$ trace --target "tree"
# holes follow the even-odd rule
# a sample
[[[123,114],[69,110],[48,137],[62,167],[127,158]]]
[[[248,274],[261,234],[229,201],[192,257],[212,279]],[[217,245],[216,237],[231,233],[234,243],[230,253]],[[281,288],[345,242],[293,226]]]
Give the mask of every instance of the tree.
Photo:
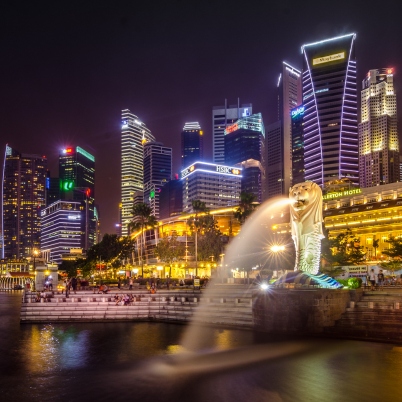
[[[133,211],[134,219],[129,225],[129,229],[141,230],[142,237],[141,252],[141,264],[142,278],[144,275],[144,260],[145,238],[145,234],[144,229],[149,227],[152,228],[156,227],[157,222],[156,218],[152,214],[152,209],[146,204],[144,203],[134,204]]]
[[[387,255],[389,257],[389,261],[380,264],[383,269],[388,270],[394,272],[402,268],[402,238],[398,237],[398,238],[391,235],[384,241],[390,244],[389,250],[383,250],[383,254]]]
[[[155,255],[163,262],[169,266],[169,277],[171,277],[171,266],[173,262],[179,260],[185,253],[185,248],[183,243],[179,242],[176,235],[171,235],[173,236],[160,239],[155,249]]]
[[[363,262],[365,258],[365,254],[358,238],[354,236],[351,230],[347,228],[346,232],[338,234],[335,238],[330,238],[326,236],[322,243],[322,255],[323,259],[333,266],[356,265]]]
[[[198,276],[198,235],[201,229],[203,219],[202,221],[200,214],[202,213],[207,214],[209,210],[206,206],[205,202],[198,200],[192,200],[192,208],[195,213],[195,216],[190,217],[187,222],[191,230],[194,234],[195,238],[195,262],[196,276]]]
[[[198,257],[202,260],[207,261],[211,257],[213,257],[215,261],[218,261],[220,256],[222,252],[223,246],[221,238],[222,233],[218,229],[214,219],[211,215],[206,215],[201,221],[201,232],[198,243]]]
[[[375,259],[377,256],[377,250],[379,246],[379,239],[374,239],[373,242],[373,246],[375,253]]]
[[[88,250],[86,263],[81,265],[86,272],[90,269],[94,270],[97,263],[102,261],[112,266],[115,270],[122,265],[122,260],[128,258],[133,250],[134,244],[133,240],[129,237],[119,237],[114,234],[105,234],[100,242],[95,245]]]
[[[255,209],[257,205],[256,201],[256,197],[254,194],[243,192],[241,192],[240,197],[240,203],[234,214],[234,216],[240,223],[242,225]]]
[[[389,243],[390,246],[388,250],[383,250],[383,253],[393,259],[393,260],[402,261],[402,238],[389,235],[388,239],[385,240],[386,243]]]

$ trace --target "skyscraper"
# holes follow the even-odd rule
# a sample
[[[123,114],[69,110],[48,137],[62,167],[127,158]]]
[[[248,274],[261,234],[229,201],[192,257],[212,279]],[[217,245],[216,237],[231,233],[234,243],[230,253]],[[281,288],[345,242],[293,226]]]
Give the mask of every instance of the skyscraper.
[[[40,215],[40,209],[46,205],[45,185],[47,168],[47,160],[44,156],[28,154],[22,154],[6,145],[3,170],[2,195],[2,226],[1,230],[2,240],[1,258],[22,258],[32,256],[35,249],[40,250],[40,232],[41,228]]]
[[[238,164],[242,166],[242,172],[241,191],[244,192],[254,194],[257,202],[262,202],[265,195],[265,135],[264,126],[261,114],[259,113],[240,119],[235,123],[225,129],[225,164],[232,166]]]
[[[163,185],[164,185],[171,179],[172,173],[172,148],[164,147],[162,143],[158,142],[149,142],[144,144],[144,202],[151,207],[152,213],[158,220],[159,216],[159,194]]]
[[[291,110],[292,130],[291,136],[292,138],[292,180],[291,184],[292,186],[298,183],[301,183],[305,181],[304,174],[304,142],[303,125],[304,107],[305,106],[301,105]]]
[[[68,147],[62,150],[59,156],[59,171],[60,193],[62,200],[75,201],[81,201],[83,207],[84,215],[82,220],[84,236],[84,240],[82,245],[83,249],[87,250],[96,243],[97,218],[97,214],[95,206],[95,160],[94,156],[79,146],[74,147],[76,148]]]
[[[399,153],[399,145],[397,127],[397,110],[396,95],[394,90],[393,77],[393,68],[386,69],[370,70],[365,78],[362,82],[361,101],[361,121],[359,125],[359,161],[360,187],[370,187],[400,181],[399,162],[400,158]]]
[[[302,97],[301,72],[289,64],[283,61],[282,66],[282,71],[279,76],[277,85],[278,95],[278,121],[268,126],[266,130],[267,151],[266,160],[267,194],[268,199],[275,196],[287,194],[291,185],[292,167],[292,150],[291,129],[292,123],[291,114],[291,110],[301,103]]]
[[[356,34],[352,34],[332,38],[302,46],[303,62],[303,95],[304,115],[303,119],[304,143],[305,179],[313,181],[322,186],[326,182],[346,177],[351,183],[358,184],[359,179],[358,168],[357,100],[356,77],[356,65],[354,45]]]
[[[224,136],[224,131],[228,125],[232,125],[234,123],[240,118],[246,117],[252,115],[252,104],[244,104],[240,106],[239,98],[237,105],[233,105],[227,106],[226,98],[224,106],[219,106],[213,107],[212,114],[213,124],[212,128],[213,138],[213,161],[220,164],[224,163],[225,159]]]
[[[171,180],[167,183],[161,188],[160,196],[159,219],[164,219],[172,216],[181,214],[183,210],[183,182],[178,179],[174,179],[176,180]]]
[[[198,122],[190,122],[186,123],[181,134],[181,148],[182,168],[188,166],[197,161],[203,161],[203,132]]]
[[[122,111],[122,126],[121,149],[121,198],[122,210],[121,214],[122,218],[122,235],[125,236],[128,234],[128,223],[133,219],[133,210],[134,193],[137,191],[143,191],[143,182],[144,178],[143,171],[143,144],[149,141],[155,141],[154,137],[144,123],[139,120],[130,110],[126,109]]]

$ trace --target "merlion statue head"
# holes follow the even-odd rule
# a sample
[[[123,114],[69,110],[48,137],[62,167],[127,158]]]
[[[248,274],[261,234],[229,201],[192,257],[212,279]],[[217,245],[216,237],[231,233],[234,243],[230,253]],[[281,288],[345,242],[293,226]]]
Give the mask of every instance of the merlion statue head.
[[[303,223],[305,227],[303,231],[304,232],[311,230],[311,226],[319,222],[320,224],[322,221],[322,192],[320,187],[315,182],[305,182],[297,184],[290,188],[289,195],[291,202],[290,206],[291,218],[292,219]]]

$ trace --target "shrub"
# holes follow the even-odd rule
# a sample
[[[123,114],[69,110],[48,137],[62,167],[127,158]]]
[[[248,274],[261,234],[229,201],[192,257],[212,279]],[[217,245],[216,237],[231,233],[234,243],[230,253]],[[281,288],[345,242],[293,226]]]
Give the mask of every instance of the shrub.
[[[349,278],[347,282],[350,289],[356,289],[361,287],[362,284],[362,280],[363,279],[354,277],[355,278]]]
[[[349,279],[336,279],[338,283],[339,283],[345,287],[349,287],[348,280]]]

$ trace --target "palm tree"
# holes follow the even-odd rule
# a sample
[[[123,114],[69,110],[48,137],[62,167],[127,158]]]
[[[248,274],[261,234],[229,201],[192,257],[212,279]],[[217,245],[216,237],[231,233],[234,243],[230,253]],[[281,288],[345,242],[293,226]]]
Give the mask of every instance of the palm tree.
[[[256,201],[256,197],[254,194],[243,192],[241,192],[240,197],[240,203],[237,209],[234,214],[234,217],[241,223],[239,224],[243,224],[248,217],[249,217],[256,207],[258,203]]]
[[[144,229],[149,227],[154,228],[157,223],[155,216],[151,215],[152,209],[146,204],[144,203],[134,204],[133,211],[134,219],[129,225],[129,229],[141,230],[142,237],[141,254],[141,272],[142,278],[144,277],[143,266],[144,259],[145,237],[145,233]]]
[[[208,208],[206,207],[206,203],[199,200],[193,200],[191,201],[192,205],[192,208],[195,213],[195,216],[189,219],[189,223],[190,227],[194,226],[195,230],[195,266],[196,276],[198,276],[198,266],[197,264],[198,260],[197,256],[198,252],[197,247],[198,249],[198,231],[201,225],[201,223],[198,215],[199,213],[208,212]]]
[[[381,240],[377,239],[374,239],[373,242],[373,246],[375,253],[375,261],[377,258],[376,259],[377,254],[377,249],[379,246],[379,241]]]

